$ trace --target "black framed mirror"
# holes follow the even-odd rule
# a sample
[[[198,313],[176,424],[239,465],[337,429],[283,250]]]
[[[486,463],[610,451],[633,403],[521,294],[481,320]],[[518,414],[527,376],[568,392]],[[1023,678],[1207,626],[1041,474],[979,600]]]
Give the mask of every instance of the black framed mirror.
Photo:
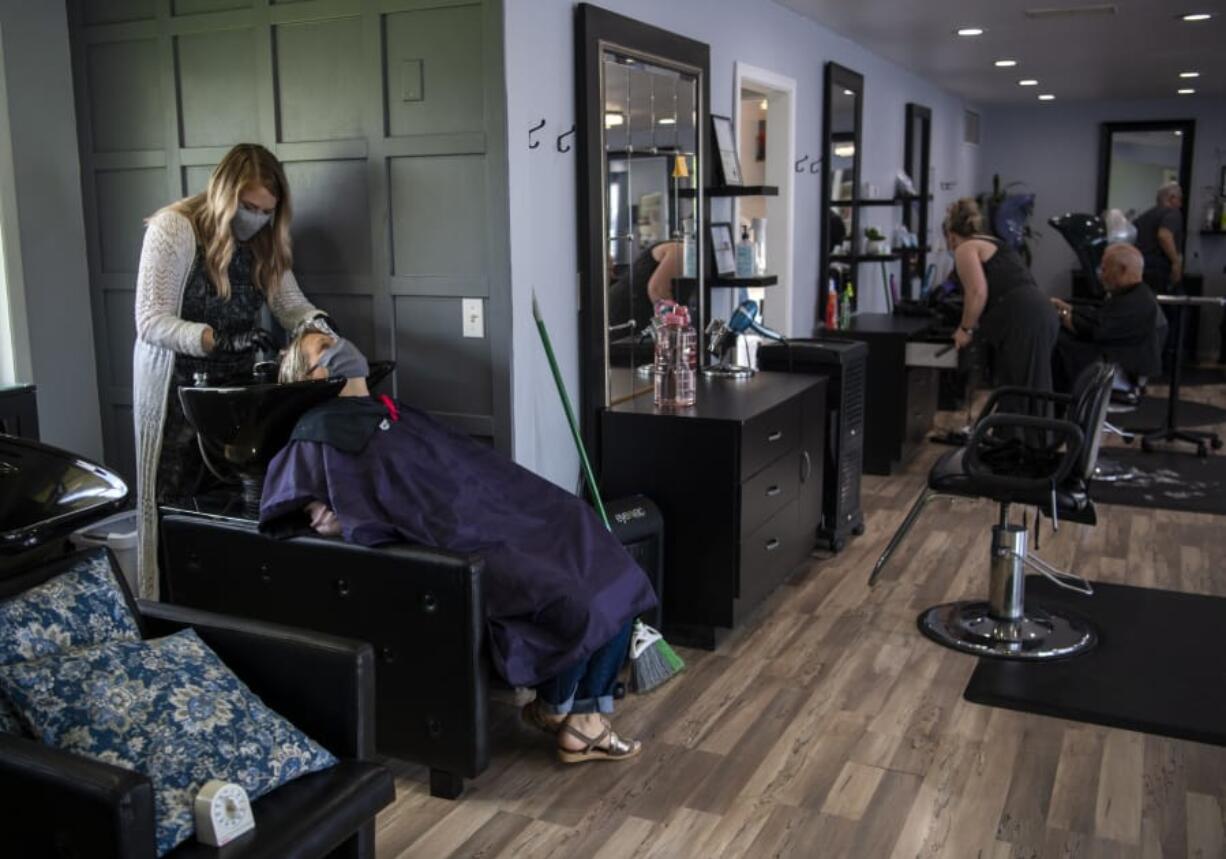
[[[709,46],[585,3],[576,7],[576,75],[579,232],[581,275],[581,422],[585,442],[597,462],[599,411],[652,388],[650,368],[654,350],[651,323],[655,302],[669,298],[687,306],[701,345],[706,313],[703,279],[706,265],[704,192],[709,183]]]
[[[861,142],[864,81],[862,75],[835,63],[827,62],[824,73],[823,131],[821,148],[824,173],[821,184],[820,211],[826,215],[821,219],[820,270],[823,274],[818,296],[816,328],[820,328],[830,289],[840,289],[845,278],[855,276],[854,270],[859,258]]]
[[[930,234],[931,202],[930,176],[931,172],[931,133],[932,113],[930,108],[914,103],[907,103],[905,110],[904,170],[911,181],[917,197],[902,196],[902,218],[904,226],[916,236],[918,246],[902,253],[902,283],[909,299],[918,300],[921,296],[921,286],[928,263]]]
[[[1186,200],[1191,191],[1191,177],[1195,138],[1195,121],[1191,119],[1126,122],[1104,122],[1101,127],[1096,213],[1101,214],[1109,209],[1118,208],[1131,220],[1155,205],[1156,192],[1161,185],[1170,181],[1178,181]],[[1187,212],[1185,207],[1183,214],[1186,235]]]

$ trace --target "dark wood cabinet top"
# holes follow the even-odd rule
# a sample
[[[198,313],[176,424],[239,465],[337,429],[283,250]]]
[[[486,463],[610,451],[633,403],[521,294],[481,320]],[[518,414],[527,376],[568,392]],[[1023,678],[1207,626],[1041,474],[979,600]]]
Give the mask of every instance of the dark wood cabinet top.
[[[861,313],[852,317],[850,328],[842,331],[822,332],[824,336],[833,337],[863,335],[878,335],[914,338],[937,326],[937,320],[931,318],[873,313]]]
[[[745,422],[797,396],[812,387],[826,384],[825,377],[812,375],[760,372],[751,378],[743,380],[711,379],[699,375],[697,382],[696,405],[681,409],[656,408],[652,393],[647,392],[607,409],[612,414],[656,415],[670,418]]]

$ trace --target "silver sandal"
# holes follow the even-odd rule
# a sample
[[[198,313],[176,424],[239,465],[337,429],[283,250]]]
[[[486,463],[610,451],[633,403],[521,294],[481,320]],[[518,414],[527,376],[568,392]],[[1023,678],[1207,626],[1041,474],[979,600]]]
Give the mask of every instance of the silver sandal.
[[[638,740],[625,740],[614,732],[607,720],[602,720],[603,730],[599,736],[593,738],[582,733],[567,722],[563,723],[561,729],[586,744],[583,750],[570,750],[558,746],[557,753],[560,761],[567,764],[576,764],[591,761],[610,761],[623,760],[635,757],[640,753],[642,745]]]

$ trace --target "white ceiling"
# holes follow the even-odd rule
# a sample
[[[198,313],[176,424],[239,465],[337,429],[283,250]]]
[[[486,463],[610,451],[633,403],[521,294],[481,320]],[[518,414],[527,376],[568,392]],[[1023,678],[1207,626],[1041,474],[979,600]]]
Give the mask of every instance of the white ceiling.
[[[965,98],[982,104],[1033,102],[1039,93],[1053,93],[1059,100],[1174,97],[1179,87],[1193,86],[1199,94],[1226,95],[1226,0],[776,0],[876,53]],[[1028,17],[1027,10],[1080,9],[1109,6],[1115,13]],[[1199,23],[1181,22],[1183,12],[1213,12],[1213,19]],[[958,37],[953,31],[964,26],[981,26],[986,33],[974,38]],[[996,59],[1017,59],[1016,68],[994,68]],[[1198,80],[1180,81],[1180,71],[1200,71]],[[1039,87],[1019,87],[1018,79],[1038,78]]]

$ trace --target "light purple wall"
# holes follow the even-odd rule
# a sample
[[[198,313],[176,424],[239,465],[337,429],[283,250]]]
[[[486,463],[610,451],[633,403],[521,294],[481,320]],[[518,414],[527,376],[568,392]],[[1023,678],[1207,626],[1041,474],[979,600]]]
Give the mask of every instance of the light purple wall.
[[[578,400],[578,297],[575,153],[558,154],[549,135],[539,149],[528,151],[526,130],[543,117],[550,121],[545,133],[554,136],[574,124],[573,4],[570,0],[505,0],[514,363],[514,449],[516,461],[568,488],[576,485],[577,462],[532,321],[530,296],[536,291],[572,398]],[[894,172],[903,165],[904,105],[911,100],[933,108],[933,162],[937,182],[954,183],[945,193],[935,184],[937,214],[951,197],[975,191],[978,149],[961,144],[963,101],[770,0],[607,0],[601,6],[711,45],[711,110],[732,116],[734,108],[734,63],[740,60],[797,80],[797,155],[820,156],[823,63],[831,59],[865,76],[862,180],[875,183],[885,195],[892,189]],[[796,177],[793,335],[809,335],[816,301],[819,175]],[[872,310],[881,299],[874,290],[866,292],[862,307]]]
[[[1203,237],[1198,235],[1209,186],[1217,187],[1226,147],[1226,99],[1191,96],[1149,101],[1071,102],[988,108],[984,114],[979,186],[989,188],[993,172],[1001,175],[1002,181],[1020,180],[1037,195],[1033,224],[1043,235],[1034,245],[1034,272],[1039,285],[1053,295],[1066,295],[1070,289],[1070,272],[1077,263],[1067,243],[1046,222],[1050,216],[1065,212],[1093,212],[1096,205],[1100,125],[1108,121],[1195,119],[1196,131],[1191,187],[1185,190],[1188,213],[1188,239],[1186,247],[1186,270],[1204,274],[1207,294],[1226,294],[1226,237]],[[1203,356],[1217,356],[1217,311],[1203,312],[1199,341]]]

